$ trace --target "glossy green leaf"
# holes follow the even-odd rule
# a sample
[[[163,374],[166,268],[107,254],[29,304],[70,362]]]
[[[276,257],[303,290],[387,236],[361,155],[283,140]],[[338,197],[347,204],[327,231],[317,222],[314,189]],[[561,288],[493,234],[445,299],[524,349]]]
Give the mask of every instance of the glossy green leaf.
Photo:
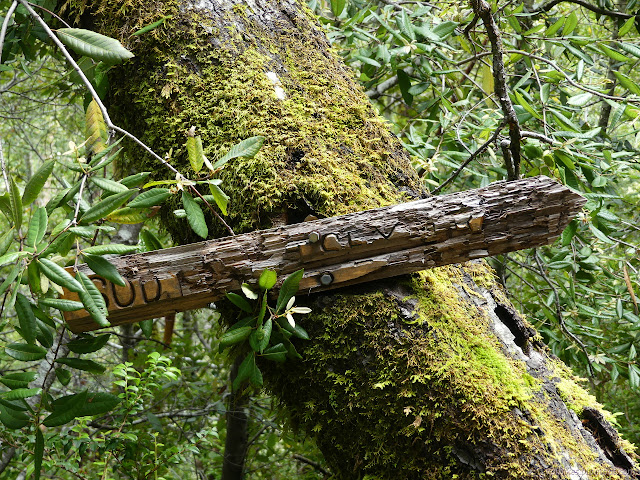
[[[0,377],[0,382],[6,386],[11,389],[23,388],[27,388],[29,383],[35,380],[37,373],[34,371],[30,371],[28,372],[20,372],[10,373]]]
[[[83,291],[82,285],[70,274],[66,270],[47,258],[40,258],[38,261],[42,273],[50,280],[58,285],[62,286],[73,292],[79,292]]]
[[[229,160],[240,157],[253,158],[258,153],[266,137],[260,136],[255,136],[244,140],[233,146],[228,153],[215,162],[213,166],[214,170],[218,169],[224,166]]]
[[[49,160],[42,165],[31,177],[25,186],[25,188],[22,197],[22,201],[23,205],[28,205],[37,199],[41,191],[52,172],[55,164],[55,160]]]
[[[573,10],[570,15],[567,17],[565,22],[564,23],[562,34],[564,36],[569,36],[574,30],[578,24],[578,19],[577,14]]]
[[[94,255],[105,255],[110,254],[123,255],[136,252],[138,251],[138,247],[134,245],[116,244],[107,244],[103,245],[97,245],[85,248],[81,251],[84,253]]]
[[[39,346],[31,344],[23,344],[13,343],[5,346],[5,353],[16,360],[25,361],[33,361],[42,359],[46,356],[47,350]]]
[[[277,301],[276,310],[277,314],[282,312],[289,301],[298,291],[299,285],[304,273],[304,269],[301,269],[295,272],[294,272],[287,277],[284,281],[280,290],[279,295]]]
[[[93,255],[83,252],[83,258],[91,270],[95,273],[117,285],[121,286],[125,286],[126,284],[124,280],[114,265],[107,259],[101,256]]]
[[[229,330],[220,337],[219,344],[221,348],[226,348],[226,347],[240,343],[247,339],[251,333],[253,329],[248,326],[230,330]]]
[[[402,97],[407,105],[411,106],[413,102],[413,96],[409,92],[412,86],[411,79],[410,77],[404,70],[398,69],[396,73],[398,80],[398,85],[400,89]]]
[[[332,13],[337,17],[341,15],[346,5],[346,0],[330,0],[330,4]]]
[[[146,208],[162,204],[171,194],[170,190],[166,188],[153,188],[142,193],[135,198],[127,205],[132,208]]]
[[[19,322],[21,335],[27,343],[34,344],[35,342],[37,330],[36,318],[31,306],[31,302],[26,297],[20,293],[17,293],[15,307]]]
[[[29,424],[31,419],[29,415],[28,415],[22,411],[15,409],[9,407],[3,402],[2,408],[0,408],[0,420],[8,429],[17,430],[21,429],[25,427]]]
[[[563,247],[569,245],[577,230],[578,223],[574,218],[565,229],[562,234],[561,239],[561,243]]]
[[[210,183],[209,186],[212,195],[216,204],[221,211],[223,215],[227,215],[227,208],[229,200],[229,196],[225,193],[216,185]]]
[[[67,424],[80,415],[80,413],[87,399],[87,391],[83,391],[83,392],[58,399],[53,411],[49,416],[44,419],[43,424],[48,427],[53,427]]]
[[[111,334],[107,333],[96,336],[92,336],[76,338],[68,342],[67,345],[71,352],[79,354],[84,354],[96,352],[105,346],[110,338]]]
[[[38,395],[42,392],[41,388],[17,388],[19,389],[14,389],[7,392],[0,393],[0,396],[5,400],[16,400],[28,398]]]
[[[114,409],[121,401],[119,397],[106,392],[89,392],[85,402],[78,412],[78,416],[92,416],[104,414]]]
[[[83,284],[83,291],[77,292],[86,310],[97,325],[101,327],[106,327],[111,325],[107,319],[107,309],[104,298],[101,293],[92,281],[82,272],[77,272],[77,279]]]
[[[261,274],[258,281],[259,288],[262,290],[268,290],[272,288],[276,284],[277,280],[277,275],[275,271],[269,269],[265,269]]]
[[[183,190],[182,197],[183,204],[186,214],[187,220],[193,231],[201,237],[206,239],[208,235],[208,229],[204,215],[199,205],[195,202],[190,194]]]
[[[120,183],[130,188],[133,188],[142,185],[148,178],[151,174],[151,172],[141,172],[134,174],[124,178],[124,179],[120,180]],[[175,183],[175,181],[172,182]],[[145,187],[146,189],[146,184]]]
[[[65,386],[68,385],[72,377],[72,375],[70,371],[64,368],[60,367],[55,369],[55,373],[56,377],[61,384]]]
[[[75,358],[59,358],[55,360],[57,363],[79,370],[85,371],[96,374],[102,374],[107,369],[104,366],[92,360],[83,359]]]
[[[107,63],[119,63],[134,56],[133,54],[123,47],[121,43],[117,40],[89,30],[72,28],[59,28],[56,33],[59,39],[77,53],[91,58],[98,61],[103,61]]]
[[[121,206],[130,198],[134,191],[127,190],[127,191],[112,195],[97,203],[84,213],[80,219],[81,222],[87,224],[103,218]]]
[[[612,71],[622,86],[627,89],[633,94],[640,95],[640,86],[629,77],[617,71]]]
[[[140,232],[140,238],[143,250],[144,251],[152,251],[162,249],[163,247],[160,241],[152,232],[145,228]]]
[[[0,256],[0,266],[2,266],[15,263],[17,259],[23,258],[28,255],[28,252],[20,251],[16,252],[13,252]]]
[[[204,163],[204,155],[202,142],[201,135],[195,136],[188,136],[187,139],[186,145],[188,156],[189,161],[192,168],[196,173],[200,172]]]
[[[0,256],[4,255],[15,240],[14,237],[14,228],[12,227],[6,231],[0,238]]]
[[[117,193],[125,192],[130,191],[128,187],[116,181],[101,177],[93,176],[89,178],[92,183],[106,192]]]
[[[34,480],[39,480],[41,475],[43,457],[44,455],[44,438],[41,429],[36,426],[35,433],[34,458]]]
[[[33,247],[40,243],[44,237],[48,224],[48,217],[46,208],[42,207],[37,207],[34,212],[28,227],[26,240],[26,244]]]
[[[140,29],[133,33],[132,36],[138,36],[146,33],[153,30],[161,25],[168,19],[172,18],[172,15],[168,15],[163,17],[159,20]]]
[[[281,363],[286,361],[287,355],[287,350],[283,343],[279,343],[267,349],[263,352],[262,357],[269,360]]]
[[[226,294],[227,299],[232,302],[235,306],[248,313],[252,313],[253,309],[249,302],[243,297],[233,292],[230,292]]]
[[[10,178],[10,187],[9,196],[12,213],[13,217],[12,219],[14,223],[15,228],[18,229],[21,227],[23,219],[23,210],[22,197],[18,188],[13,179],[14,178]]]
[[[62,311],[72,311],[79,310],[85,308],[81,302],[64,299],[43,298],[38,302],[42,305],[49,307],[55,308]]]
[[[146,338],[152,338],[153,334],[153,319],[146,319],[148,320],[143,320],[139,322],[138,322],[143,334]]]

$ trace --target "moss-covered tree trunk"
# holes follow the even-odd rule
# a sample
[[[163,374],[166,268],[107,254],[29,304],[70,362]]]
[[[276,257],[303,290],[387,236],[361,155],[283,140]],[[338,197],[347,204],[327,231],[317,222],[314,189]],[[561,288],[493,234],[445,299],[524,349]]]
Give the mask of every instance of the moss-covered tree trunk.
[[[281,400],[293,423],[315,439],[339,479],[415,479],[482,478],[545,479],[634,478],[635,467],[592,398],[577,385],[566,368],[550,356],[532,329],[511,309],[483,262],[468,265],[430,270],[416,275],[306,298],[314,313],[303,320],[313,340],[298,344],[304,360],[287,362],[280,368],[264,365],[267,387]],[[137,55],[129,64],[112,72],[110,102],[115,119],[163,155],[173,147],[172,163],[191,176],[184,147],[186,131],[193,125],[203,137],[206,153],[211,159],[245,137],[265,135],[265,146],[255,158],[233,160],[224,171],[224,188],[232,196],[228,222],[238,232],[304,220],[307,215],[331,216],[403,201],[423,195],[422,187],[411,169],[407,155],[368,101],[349,70],[334,53],[310,12],[297,0],[127,0],[123,2],[96,0],[84,5],[70,4],[67,11],[76,14],[85,7],[83,19],[103,33],[117,37]],[[163,222],[179,243],[196,240],[185,223],[174,218],[168,205]],[[129,150],[130,166],[155,171],[160,179],[169,173],[138,150]],[[163,26],[143,36],[130,37],[133,31],[170,14]],[[225,230],[218,224],[214,230],[221,236]]]

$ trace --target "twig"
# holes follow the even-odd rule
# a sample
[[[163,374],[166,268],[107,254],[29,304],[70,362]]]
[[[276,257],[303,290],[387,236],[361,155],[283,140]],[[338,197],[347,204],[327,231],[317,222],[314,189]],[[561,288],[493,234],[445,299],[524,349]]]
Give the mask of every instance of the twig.
[[[490,138],[466,159],[450,177],[444,182],[434,189],[431,193],[435,195],[439,192],[456,178],[466,166],[468,166],[475,158],[486,150],[490,144],[496,140],[499,135],[501,130],[505,123],[504,118],[503,120]]]
[[[1,138],[0,141],[0,166],[4,180],[7,192],[10,194],[11,189],[10,185],[6,171],[6,166],[4,157],[3,152],[3,144]]]
[[[332,475],[329,471],[322,467],[319,463],[309,459],[301,455],[297,454],[293,454],[292,457],[293,458],[312,467],[321,473],[329,477]]]
[[[553,0],[548,3],[540,6],[531,11],[530,14],[537,14],[550,11],[554,6],[564,2],[576,4],[581,6],[586,9],[598,14],[615,18],[625,19],[631,18],[633,15],[608,10],[592,5],[586,1],[582,0]]]
[[[9,21],[12,16],[18,5],[17,0],[14,0],[9,8],[5,17],[3,21],[2,26],[0,29],[0,61],[1,59],[1,54],[3,50],[4,42]]]
[[[494,80],[494,85],[495,91],[500,103],[509,131],[509,137],[510,141],[508,146],[509,154],[505,161],[508,173],[508,180],[515,180],[519,178],[521,140],[520,127],[516,112],[508,94],[506,79],[505,67],[503,57],[504,52],[500,32],[492,14],[491,7],[487,1],[483,0],[469,0],[474,12],[483,22],[490,42],[493,62],[492,68]]]
[[[587,364],[591,382],[594,374],[593,366],[585,345],[576,335],[569,331],[562,317],[562,307],[561,307],[559,294],[555,286],[547,276],[537,251],[537,249],[534,249],[534,258],[539,270],[539,274],[552,290],[554,295],[554,300],[557,318],[561,328],[567,336],[575,342],[586,356]]]
[[[523,130],[522,132],[521,130],[521,137],[524,138],[533,138],[549,144],[557,144],[562,143],[557,140],[549,137],[540,133],[535,132],[531,131],[527,131]]]

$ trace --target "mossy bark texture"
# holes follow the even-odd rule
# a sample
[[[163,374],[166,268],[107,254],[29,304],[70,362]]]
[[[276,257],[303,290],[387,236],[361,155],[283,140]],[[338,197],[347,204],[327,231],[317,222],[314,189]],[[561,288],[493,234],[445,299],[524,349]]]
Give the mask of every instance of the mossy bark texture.
[[[302,320],[313,338],[298,345],[303,358],[280,366],[262,365],[267,385],[281,401],[294,425],[316,439],[337,479],[446,479],[450,478],[553,479],[619,479],[635,477],[634,465],[614,431],[597,427],[605,418],[579,420],[586,407],[598,407],[538,341],[535,332],[511,309],[482,262],[464,266],[435,269],[416,275],[305,299],[315,312]],[[229,222],[237,232],[300,221],[307,215],[331,216],[404,201],[424,194],[400,145],[370,105],[348,69],[330,48],[324,35],[308,10],[297,0],[185,0],[108,2],[99,0],[81,6],[70,1],[67,11],[90,18],[97,30],[120,39],[137,57],[112,73],[110,103],[114,118],[161,154],[173,149],[172,163],[193,178],[184,150],[185,133],[192,125],[202,135],[207,156],[212,160],[238,141],[253,135],[266,136],[265,146],[254,159],[235,159],[223,170],[224,189],[231,195]],[[130,167],[153,171],[159,180],[171,175],[136,149],[129,150]],[[163,223],[178,242],[195,241],[186,224],[174,218],[168,205]],[[131,37],[131,32],[171,14],[163,26],[145,35]],[[608,432],[606,446],[590,432]],[[210,231],[225,234],[219,225]]]

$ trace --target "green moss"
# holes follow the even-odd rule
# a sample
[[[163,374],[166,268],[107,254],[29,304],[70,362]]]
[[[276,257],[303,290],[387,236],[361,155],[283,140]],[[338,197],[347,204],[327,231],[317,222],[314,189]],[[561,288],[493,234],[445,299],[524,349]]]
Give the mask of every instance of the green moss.
[[[418,194],[423,190],[409,165],[408,157],[353,80],[352,75],[334,54],[306,17],[278,32],[266,31],[250,19],[251,8],[245,5],[234,6],[234,28],[226,28],[224,19],[216,22],[193,11],[178,12],[173,2],[162,3],[155,15],[173,15],[172,19],[150,34],[130,41],[128,34],[153,20],[131,1],[125,7],[100,6],[99,11],[107,19],[101,29],[126,40],[136,56],[126,67],[115,70],[112,80],[113,118],[138,135],[160,156],[173,151],[171,163],[191,178],[198,178],[188,165],[184,134],[192,125],[203,138],[206,155],[213,160],[222,155],[234,144],[250,136],[263,135],[267,140],[255,159],[235,159],[222,171],[223,189],[231,196],[228,221],[238,233],[268,226],[278,221],[299,221],[307,215],[332,216],[400,202]],[[172,177],[171,173],[136,149],[128,151],[129,167],[153,171],[156,179]],[[162,221],[179,243],[197,240],[182,221],[176,220],[170,212],[179,205],[175,203],[165,209]],[[280,100],[268,72],[276,75],[286,96]],[[213,237],[227,234],[211,217]],[[124,10],[128,13],[123,25],[112,24]]]

